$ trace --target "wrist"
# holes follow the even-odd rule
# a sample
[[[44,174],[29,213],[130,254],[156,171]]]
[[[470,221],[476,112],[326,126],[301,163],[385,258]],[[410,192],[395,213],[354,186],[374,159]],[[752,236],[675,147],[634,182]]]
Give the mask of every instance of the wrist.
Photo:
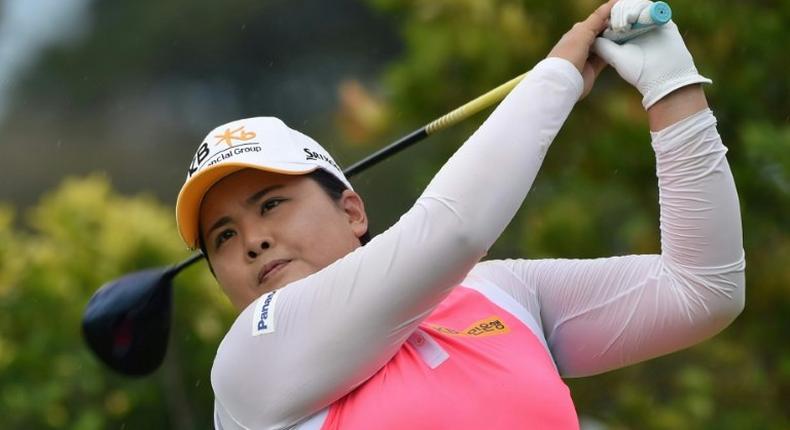
[[[658,131],[682,120],[704,109],[708,108],[708,104],[701,84],[693,84],[676,89],[656,102],[647,110],[650,129],[653,131]]]

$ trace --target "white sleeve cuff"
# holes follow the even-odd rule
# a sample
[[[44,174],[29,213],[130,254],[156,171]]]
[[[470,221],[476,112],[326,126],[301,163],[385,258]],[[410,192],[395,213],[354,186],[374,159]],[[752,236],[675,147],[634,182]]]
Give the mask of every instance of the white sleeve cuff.
[[[577,96],[576,97],[577,101],[581,97],[584,86],[584,82],[581,74],[577,68],[569,61],[563,58],[557,57],[548,57],[541,61],[534,67],[530,73],[545,72],[556,74],[564,78],[573,86],[576,91]]]

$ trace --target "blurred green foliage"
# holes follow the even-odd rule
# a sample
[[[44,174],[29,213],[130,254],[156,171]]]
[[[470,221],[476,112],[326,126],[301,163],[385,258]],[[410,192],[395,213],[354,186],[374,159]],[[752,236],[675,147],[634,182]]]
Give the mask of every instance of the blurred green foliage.
[[[232,317],[231,307],[205,269],[189,269],[176,281],[174,327],[169,354],[164,367],[150,379],[130,380],[114,376],[92,357],[80,339],[80,320],[88,298],[99,285],[124,273],[146,267],[167,265],[187,255],[177,235],[171,210],[144,196],[126,198],[113,193],[105,176],[94,176],[78,180],[67,180],[25,215],[24,229],[15,229],[10,208],[0,210],[0,364],[0,429],[58,428],[79,429],[132,428],[189,428],[195,422],[211,423],[212,396],[208,375],[216,347]]]
[[[66,181],[24,214],[0,205],[0,429],[209,428],[213,400],[208,377],[215,349],[234,313],[204,267],[188,269],[175,283],[175,310],[171,348],[164,367],[151,378],[131,381],[112,375],[86,351],[79,336],[79,319],[90,294],[102,283],[132,270],[173,263],[188,255],[177,237],[171,208],[145,196],[123,197],[112,190],[107,178],[98,176]],[[725,143],[741,201],[747,262],[747,303],[745,312],[723,334],[685,351],[599,376],[569,381],[580,417],[612,429],[743,428],[790,429],[790,266],[790,105],[787,54],[790,1],[751,2],[673,0],[674,15],[701,72],[716,82],[706,90]],[[638,94],[610,70],[605,72],[591,95],[577,106],[552,148],[525,205],[488,257],[586,257],[659,252],[657,191],[647,123]],[[385,137],[396,137],[520,73],[539,61],[567,28],[594,8],[598,1],[498,0],[367,0],[371,6],[393,18],[405,45],[403,55],[387,67],[378,89],[389,113]],[[482,120],[483,114],[415,149],[408,159],[393,159],[376,174],[361,175],[359,184],[379,231],[399,215],[451,152]],[[120,69],[155,68],[158,60],[144,56],[143,40],[165,40],[164,29],[176,31],[186,67],[192,49],[215,51],[238,48],[236,37],[216,38],[210,46],[194,41],[200,31],[182,23],[170,28],[165,21],[179,22],[180,11],[149,1],[150,9],[164,8],[146,38],[128,34],[117,43],[134,45],[128,51],[141,53],[122,67],[103,71],[107,82],[126,79]],[[241,13],[240,9],[211,7],[209,29]],[[339,145],[340,158],[354,158],[371,148]],[[89,46],[98,59],[107,47],[94,40]],[[98,24],[120,26],[125,18],[119,8],[112,21]],[[101,8],[117,8],[117,2],[103,2]],[[205,1],[194,13],[207,14]],[[76,92],[91,98],[90,87]]]

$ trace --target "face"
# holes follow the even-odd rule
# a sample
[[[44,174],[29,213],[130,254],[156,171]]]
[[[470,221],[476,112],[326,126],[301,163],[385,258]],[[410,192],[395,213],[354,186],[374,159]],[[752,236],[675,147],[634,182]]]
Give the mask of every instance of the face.
[[[335,201],[311,178],[301,175],[284,175],[249,169],[245,169],[225,177],[211,188],[205,196],[200,209],[200,231],[215,275],[224,292],[238,309],[243,309],[262,294],[315,273],[360,246],[359,238],[367,231],[367,219],[360,196],[349,190],[345,190],[339,201]]]

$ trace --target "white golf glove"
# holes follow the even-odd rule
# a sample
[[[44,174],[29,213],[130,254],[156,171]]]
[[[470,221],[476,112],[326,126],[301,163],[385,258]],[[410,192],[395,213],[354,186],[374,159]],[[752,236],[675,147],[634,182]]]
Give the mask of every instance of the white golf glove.
[[[696,83],[711,83],[711,80],[700,75],[695,66],[692,58],[674,22],[670,21],[664,25],[628,41],[621,45],[604,38],[597,38],[593,48],[594,52],[615,69],[622,78],[637,88],[643,96],[642,104],[646,110],[659,100],[676,89]],[[636,21],[643,9],[650,6],[651,2],[647,0],[620,0],[613,8],[610,15],[610,25],[614,31],[627,30]]]

